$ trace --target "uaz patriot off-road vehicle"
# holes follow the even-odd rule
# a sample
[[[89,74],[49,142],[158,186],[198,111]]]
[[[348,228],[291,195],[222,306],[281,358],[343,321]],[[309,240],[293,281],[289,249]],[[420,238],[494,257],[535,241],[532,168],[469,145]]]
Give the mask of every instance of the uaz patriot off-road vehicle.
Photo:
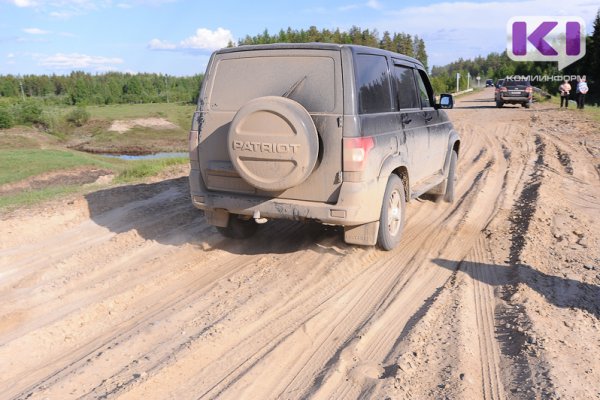
[[[219,50],[211,56],[203,82],[189,137],[191,167],[190,182],[193,205],[205,211],[206,222],[215,226],[227,237],[242,238],[254,233],[258,223],[274,218],[317,221],[326,224],[343,226],[345,241],[353,244],[370,245],[379,244],[384,250],[392,249],[399,242],[405,219],[405,202],[428,192],[453,202],[456,167],[460,144],[459,137],[442,108],[453,108],[452,95],[442,94],[437,104],[425,70],[419,61],[396,53],[358,46],[314,43],[244,46]]]

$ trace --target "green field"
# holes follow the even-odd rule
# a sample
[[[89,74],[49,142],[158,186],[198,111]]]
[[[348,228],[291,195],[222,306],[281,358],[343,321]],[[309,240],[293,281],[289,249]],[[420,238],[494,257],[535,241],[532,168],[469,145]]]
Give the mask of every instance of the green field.
[[[86,166],[111,167],[110,163],[102,161],[90,155],[83,153],[64,150],[50,149],[14,149],[12,150],[0,150],[0,185],[18,181],[47,172],[70,169],[81,166]]]
[[[189,163],[187,157],[152,160],[123,160],[76,150],[81,149],[103,153],[144,153],[187,151],[187,136],[195,105],[167,104],[140,104],[86,107],[90,117],[89,121],[80,127],[68,126],[62,119],[74,108],[52,106],[44,108],[43,112],[59,122],[55,126],[57,131],[35,127],[20,126],[5,130],[0,129],[0,209],[12,209],[63,196],[97,189],[97,185],[79,185],[60,179],[50,185],[31,184],[54,171],[57,175],[102,169],[106,174],[114,175],[113,184],[121,184],[140,181],[175,166]],[[137,126],[124,133],[113,132],[108,130],[112,121],[151,117],[163,118],[176,125],[177,129],[151,129]]]

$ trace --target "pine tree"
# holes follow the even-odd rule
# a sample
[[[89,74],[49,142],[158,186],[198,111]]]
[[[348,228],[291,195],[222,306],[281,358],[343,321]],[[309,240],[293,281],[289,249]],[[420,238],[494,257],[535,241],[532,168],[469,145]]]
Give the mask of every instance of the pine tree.
[[[596,84],[596,90],[600,89],[600,8],[596,15],[593,25],[593,31],[590,40],[588,41],[586,50],[588,61],[587,65],[589,66],[588,76],[592,82]]]
[[[385,31],[383,34],[382,40],[380,42],[379,47],[385,50],[393,51],[394,49],[394,45],[391,37],[389,31]]]
[[[420,61],[424,65],[425,69],[428,69],[428,59],[427,54],[425,48],[425,43],[423,39],[418,37],[419,36],[415,36],[414,39],[413,50],[414,48],[414,57]]]

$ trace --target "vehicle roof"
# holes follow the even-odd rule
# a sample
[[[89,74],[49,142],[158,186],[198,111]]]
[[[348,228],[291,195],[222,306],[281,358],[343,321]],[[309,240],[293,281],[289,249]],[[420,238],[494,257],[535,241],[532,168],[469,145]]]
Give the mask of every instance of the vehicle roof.
[[[262,50],[279,50],[298,49],[321,50],[335,50],[340,51],[345,48],[350,50],[353,54],[360,53],[367,53],[372,54],[385,55],[411,62],[416,64],[424,69],[423,65],[419,60],[402,54],[376,48],[358,45],[325,43],[317,42],[311,43],[281,43],[258,45],[242,45],[235,47],[221,49],[215,52],[215,54],[224,54],[238,52]]]

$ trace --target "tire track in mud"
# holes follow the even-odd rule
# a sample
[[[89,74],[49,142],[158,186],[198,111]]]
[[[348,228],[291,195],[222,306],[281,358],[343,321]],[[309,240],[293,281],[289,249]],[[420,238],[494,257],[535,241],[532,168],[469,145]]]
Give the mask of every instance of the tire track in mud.
[[[519,268],[522,264],[522,253],[527,243],[530,224],[538,206],[538,201],[540,194],[540,188],[543,182],[545,168],[546,144],[538,133],[535,137],[535,159],[528,178],[522,185],[522,189],[509,214],[510,228],[510,247],[508,257],[508,266],[505,279],[506,283],[500,288],[500,297],[506,302],[496,310],[497,330],[501,350],[506,359],[510,359],[510,376],[507,381],[512,398],[529,398],[531,393],[522,389],[523,384],[532,382],[534,373],[528,359],[528,352],[526,348],[527,336],[520,331],[513,329],[517,326],[528,326],[532,324],[522,309],[506,306],[518,289],[518,282],[520,281]],[[554,391],[552,383],[546,379],[541,389],[543,396],[550,396]],[[542,365],[538,363],[536,375],[548,376],[547,372]]]
[[[245,267],[245,265],[262,256],[258,255],[241,257],[232,253],[231,256],[219,259],[217,264],[211,265],[210,271],[185,286],[175,282],[171,287],[151,295],[152,297],[139,299],[138,302],[142,304],[157,304],[149,308],[144,308],[143,314],[125,321],[116,331],[121,333],[114,336],[111,332],[106,336],[102,336],[91,343],[92,349],[88,349],[91,345],[83,345],[82,352],[78,351],[74,362],[72,362],[65,368],[43,380],[29,390],[41,389],[42,392],[68,378],[73,377],[80,373],[85,369],[92,369],[90,363],[112,351],[119,351],[127,341],[134,341],[140,330],[148,329],[151,321],[171,318],[171,310],[179,308],[186,311],[186,304],[202,303],[200,299],[208,293],[215,284],[217,279],[225,279]],[[167,345],[158,355],[151,350],[152,360],[164,353],[175,357],[177,352]],[[116,387],[106,391],[107,393],[116,392],[125,387],[120,379],[113,377]],[[144,368],[147,363],[143,360],[151,361],[142,355],[137,362],[133,362],[137,368]],[[188,253],[185,257],[179,256],[178,261],[189,262],[194,259],[194,252]],[[274,230],[283,239],[289,235],[293,235],[294,231],[286,233]],[[177,347],[178,340],[176,340],[175,349],[183,350],[187,346],[185,342]],[[215,302],[205,305],[207,309],[215,309]],[[219,322],[217,321],[210,322],[208,329]],[[130,288],[123,288],[124,293],[130,292]],[[110,385],[106,379],[102,386]],[[222,320],[227,315],[218,317]]]
[[[494,286],[498,285],[501,281],[496,275],[493,269],[485,268],[486,257],[482,254],[484,246],[483,240],[480,240],[470,255],[469,259],[474,261],[462,264],[461,268],[471,277],[473,285],[473,299],[476,311],[477,333],[479,341],[479,352],[481,364],[482,386],[482,398],[488,400],[501,400],[506,398],[502,381],[502,374],[500,370],[500,349],[496,339],[496,326]]]

